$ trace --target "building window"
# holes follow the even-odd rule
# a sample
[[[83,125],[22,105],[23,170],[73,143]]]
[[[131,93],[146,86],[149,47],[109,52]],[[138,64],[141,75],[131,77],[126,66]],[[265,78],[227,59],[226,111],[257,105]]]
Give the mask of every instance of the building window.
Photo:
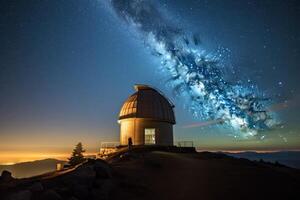
[[[155,144],[155,129],[153,128],[146,128],[145,131],[145,144],[148,145]]]

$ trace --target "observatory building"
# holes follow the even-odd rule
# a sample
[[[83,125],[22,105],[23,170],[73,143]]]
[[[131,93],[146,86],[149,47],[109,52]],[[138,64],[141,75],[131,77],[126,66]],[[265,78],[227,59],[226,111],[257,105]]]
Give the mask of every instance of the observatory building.
[[[173,146],[173,125],[176,123],[173,109],[174,105],[160,92],[155,89],[150,87],[146,85],[135,85],[136,92],[129,97],[124,103],[122,107],[119,115],[120,133],[120,145],[127,145],[130,137],[133,145],[158,145]]]

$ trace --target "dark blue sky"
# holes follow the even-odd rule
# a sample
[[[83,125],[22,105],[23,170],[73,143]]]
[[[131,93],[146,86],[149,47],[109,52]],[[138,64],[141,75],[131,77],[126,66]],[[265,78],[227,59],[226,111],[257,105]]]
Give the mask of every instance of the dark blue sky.
[[[259,89],[280,103],[288,100],[288,108],[278,110],[283,125],[281,129],[270,131],[271,139],[264,141],[238,141],[227,135],[229,130],[212,126],[205,127],[183,128],[183,126],[202,121],[193,117],[179,97],[175,98],[170,87],[166,86],[166,74],[160,70],[159,61],[152,56],[138,36],[111,12],[107,5],[95,0],[28,0],[24,1],[12,0],[0,0],[0,135],[3,148],[13,148],[24,143],[29,143],[36,147],[62,148],[66,145],[72,145],[80,140],[92,148],[97,147],[102,140],[118,140],[118,126],[117,121],[118,113],[123,101],[131,94],[135,83],[143,83],[153,85],[161,90],[174,101],[177,120],[175,140],[193,140],[201,147],[208,149],[295,149],[300,145],[299,123],[300,119],[298,102],[300,91],[298,81],[300,73],[299,62],[299,48],[300,44],[299,27],[300,4],[296,1],[253,1],[217,0],[213,1],[191,0],[168,0],[158,1],[161,7],[173,22],[189,32],[199,33],[204,48],[214,53],[220,47],[230,49],[229,57],[226,61],[238,71],[238,75],[229,79],[250,79],[257,83]],[[29,148],[25,144],[24,149]]]

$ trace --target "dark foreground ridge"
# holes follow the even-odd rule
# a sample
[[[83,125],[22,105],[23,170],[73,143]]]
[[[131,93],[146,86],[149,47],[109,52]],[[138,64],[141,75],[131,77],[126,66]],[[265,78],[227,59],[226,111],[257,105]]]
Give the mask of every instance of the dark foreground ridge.
[[[12,199],[21,200],[65,200],[140,199],[206,199],[299,199],[300,191],[300,171],[295,169],[273,164],[261,162],[255,162],[244,159],[234,158],[223,154],[206,152],[198,153],[190,149],[184,149],[154,147],[146,148],[139,147],[133,149],[129,152],[124,149],[110,158],[106,161],[100,160],[90,160],[74,169],[58,172],[50,173],[30,178],[22,179],[13,179],[8,172],[4,173],[0,181],[0,195],[1,199],[8,200]]]

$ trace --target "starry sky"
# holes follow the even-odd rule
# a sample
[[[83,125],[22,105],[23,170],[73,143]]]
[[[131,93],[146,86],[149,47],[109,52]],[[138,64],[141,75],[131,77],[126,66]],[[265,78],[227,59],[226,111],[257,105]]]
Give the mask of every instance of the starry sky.
[[[177,123],[174,129],[175,141],[193,141],[200,150],[255,150],[259,151],[280,150],[295,150],[300,148],[300,120],[299,107],[300,97],[299,78],[300,72],[299,63],[300,29],[298,23],[300,12],[300,4],[297,0],[253,1],[215,0],[211,1],[201,0],[150,0],[168,20],[172,24],[188,33],[196,33],[201,41],[201,48],[212,54],[218,54],[219,49],[226,50],[219,59],[228,71],[235,71],[234,75],[227,73],[226,79],[231,81],[250,80],[260,93],[273,100],[268,107],[277,117],[276,126],[263,131],[263,138],[234,138],[233,130],[222,124],[216,124],[206,119],[194,115],[188,102],[182,96],[174,94],[172,86],[168,81],[169,75],[162,67],[159,59],[153,55],[136,29],[129,25],[117,15],[108,0],[28,0],[24,1],[10,0],[0,0],[0,153],[0,163],[21,161],[46,157],[64,157],[78,141],[81,141],[89,152],[96,152],[102,141],[118,141],[119,133],[118,114],[123,101],[134,92],[133,87],[135,83],[149,84],[163,91],[174,103]]]

